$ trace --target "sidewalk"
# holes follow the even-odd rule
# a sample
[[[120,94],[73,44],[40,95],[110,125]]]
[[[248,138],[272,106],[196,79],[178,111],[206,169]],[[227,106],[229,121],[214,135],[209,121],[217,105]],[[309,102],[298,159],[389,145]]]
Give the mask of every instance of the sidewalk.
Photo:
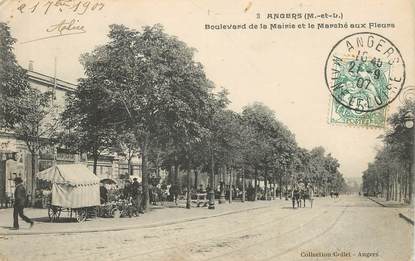
[[[376,197],[367,197],[371,200],[380,205],[384,207],[393,208],[394,208],[400,213],[397,215],[405,220],[413,225],[414,225],[414,209],[410,207],[410,205],[400,202],[389,200],[391,201],[386,201],[385,199]]]
[[[60,234],[80,233],[106,231],[117,231],[138,228],[147,228],[186,222],[194,220],[202,219],[226,215],[279,205],[284,204],[285,200],[278,200],[249,202],[242,203],[237,201],[232,203],[219,204],[216,202],[216,209],[210,210],[205,207],[186,209],[181,205],[174,207],[152,207],[148,213],[143,214],[138,217],[127,218],[97,218],[89,219],[82,223],[78,223],[73,219],[69,219],[69,214],[63,212],[59,221],[55,223],[51,223],[48,218],[47,209],[39,209],[29,208],[25,209],[25,214],[33,220],[36,224],[29,230],[29,225],[19,218],[20,230],[11,230],[13,219],[13,209],[0,209],[0,236],[11,235]]]

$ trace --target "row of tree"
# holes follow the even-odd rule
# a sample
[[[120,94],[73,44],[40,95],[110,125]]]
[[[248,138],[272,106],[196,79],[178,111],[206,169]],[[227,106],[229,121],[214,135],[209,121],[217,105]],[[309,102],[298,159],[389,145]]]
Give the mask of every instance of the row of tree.
[[[344,186],[344,180],[338,169],[339,162],[320,147],[309,151],[298,146],[292,133],[276,117],[275,113],[263,104],[257,103],[244,107],[242,113],[237,113],[227,108],[229,102],[226,90],[214,93],[214,84],[207,79],[202,65],[194,60],[194,50],[178,39],[165,33],[160,25],[144,27],[142,31],[133,30],[121,25],[111,25],[107,43],[80,57],[85,70],[85,77],[80,79],[76,91],[67,95],[65,109],[58,116],[50,93],[40,93],[29,86],[25,73],[16,63],[12,50],[13,40],[10,36],[8,26],[0,23],[2,43],[1,52],[9,54],[10,68],[0,67],[2,88],[9,102],[2,103],[3,125],[14,130],[17,136],[26,142],[32,155],[37,155],[44,141],[77,152],[87,152],[94,161],[94,173],[100,155],[116,149],[124,154],[130,162],[134,155],[141,157],[143,190],[146,206],[149,199],[149,185],[150,169],[158,170],[162,167],[172,172],[172,183],[177,183],[179,170],[187,171],[189,192],[191,173],[205,172],[210,174],[209,186],[213,197],[214,175],[218,173],[232,176],[236,172],[243,178],[249,177],[255,180],[255,190],[259,179],[265,181],[265,194],[277,188],[280,193],[299,180],[314,185],[315,189],[326,194],[328,190],[341,190]],[[8,63],[2,58],[2,63]]]
[[[414,139],[414,126],[409,126],[405,126],[405,122],[412,121],[413,125],[413,119],[406,119],[409,114],[415,115],[415,101],[408,100],[400,107],[398,112],[394,113],[389,119],[389,127],[385,134],[380,137],[383,141],[384,146],[379,150],[373,162],[369,164],[367,169],[363,174],[363,191],[369,195],[381,195],[387,200],[405,201],[410,202],[412,198],[413,188],[413,176],[410,169],[413,167]]]

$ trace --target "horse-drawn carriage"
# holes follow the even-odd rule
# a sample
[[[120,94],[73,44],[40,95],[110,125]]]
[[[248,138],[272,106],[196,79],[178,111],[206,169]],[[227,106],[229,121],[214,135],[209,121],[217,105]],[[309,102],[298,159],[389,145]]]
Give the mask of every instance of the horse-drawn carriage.
[[[43,171],[39,172],[37,176],[39,179],[47,181],[51,183],[51,199],[48,205],[48,215],[51,222],[57,221],[63,212],[67,212],[70,218],[75,217],[78,222],[83,222],[89,217],[96,215],[96,206],[100,206],[100,192],[99,185],[100,181],[98,177],[91,172],[85,165],[79,164],[69,164],[65,165],[56,165]]]
[[[310,201],[310,205],[311,209],[313,206],[314,194],[313,189],[311,185],[305,186],[305,184],[304,183],[301,183],[294,185],[292,192],[292,205],[294,209],[296,206],[300,208],[303,201],[303,207],[306,207],[306,199]]]

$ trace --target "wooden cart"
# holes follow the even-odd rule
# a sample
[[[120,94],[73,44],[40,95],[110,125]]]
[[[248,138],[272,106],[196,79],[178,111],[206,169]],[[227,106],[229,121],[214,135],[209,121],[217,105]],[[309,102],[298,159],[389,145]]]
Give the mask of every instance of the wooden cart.
[[[52,192],[51,201],[48,207],[48,216],[51,222],[55,222],[61,217],[62,213],[67,213],[70,218],[75,217],[78,222],[83,222],[89,217],[96,216],[96,206],[100,206],[99,178],[94,175],[85,165],[79,164],[69,164],[65,165],[57,165],[38,173],[37,178],[51,182],[52,186]]]

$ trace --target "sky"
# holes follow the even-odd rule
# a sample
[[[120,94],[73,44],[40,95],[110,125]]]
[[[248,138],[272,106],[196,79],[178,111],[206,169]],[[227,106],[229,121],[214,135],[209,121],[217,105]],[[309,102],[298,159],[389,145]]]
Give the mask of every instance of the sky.
[[[162,24],[166,32],[175,36],[197,50],[195,58],[204,65],[208,78],[214,82],[217,88],[224,87],[230,91],[231,109],[240,112],[243,107],[256,101],[264,103],[274,111],[278,120],[284,123],[295,135],[299,145],[308,149],[321,145],[339,160],[341,173],[347,177],[360,176],[381,146],[380,136],[385,130],[353,126],[332,125],[328,123],[331,97],[324,80],[324,64],[331,49],[339,39],[362,29],[289,30],[207,30],[205,25],[230,24],[282,24],[307,22],[287,19],[267,19],[267,14],[294,13],[335,13],[344,15],[344,20],[321,20],[321,22],[358,24],[372,22],[394,24],[394,28],[376,28],[364,30],[383,34],[399,48],[405,60],[407,73],[406,85],[414,85],[413,70],[414,56],[413,8],[411,1],[367,1],[365,5],[359,5],[359,1],[352,5],[347,1],[264,1],[212,1],[198,0],[131,1],[125,0],[91,1],[85,14],[77,14],[71,9],[51,5],[48,10],[48,1],[14,1],[2,0],[0,4],[0,20],[8,22],[13,36],[18,40],[14,50],[19,63],[26,69],[30,59],[34,61],[34,70],[49,75],[54,75],[55,61],[57,78],[75,83],[83,74],[83,69],[79,61],[80,54],[92,51],[98,45],[106,43],[110,24],[117,23],[139,30],[145,25]],[[69,32],[86,32],[34,41],[55,35],[57,24],[75,20],[74,26],[83,26],[83,30],[73,30]],[[388,115],[395,111],[399,103],[398,99],[388,107]],[[84,1],[78,9],[78,13],[83,13],[82,4],[88,5]],[[103,9],[99,4],[92,10],[92,5],[104,3]],[[67,1],[72,6],[80,1]],[[23,5],[22,12],[17,8]],[[36,7],[33,12],[29,9]]]

